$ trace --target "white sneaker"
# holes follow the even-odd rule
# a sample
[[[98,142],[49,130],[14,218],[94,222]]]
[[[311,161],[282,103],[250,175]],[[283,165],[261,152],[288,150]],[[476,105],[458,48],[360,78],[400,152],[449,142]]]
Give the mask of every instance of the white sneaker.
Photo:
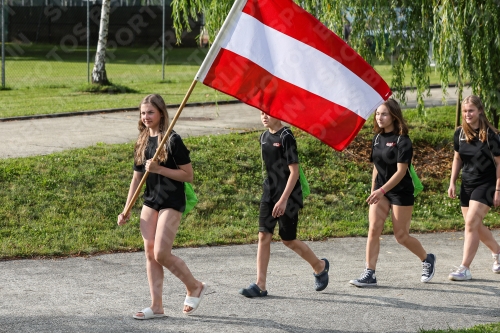
[[[461,267],[457,267],[456,270],[449,274],[448,278],[450,279],[448,280],[459,281],[471,280],[472,278],[470,270],[466,267],[462,265],[459,266]]]
[[[495,260],[492,267],[492,271],[495,273],[500,273],[500,253],[496,253],[498,254],[492,254],[493,259]]]

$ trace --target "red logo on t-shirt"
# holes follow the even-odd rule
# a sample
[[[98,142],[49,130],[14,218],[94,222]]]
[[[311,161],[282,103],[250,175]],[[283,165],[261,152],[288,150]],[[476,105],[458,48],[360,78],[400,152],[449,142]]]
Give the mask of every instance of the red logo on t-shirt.
[[[282,145],[279,143],[273,143],[273,146],[279,147]]]
[[[397,145],[397,143],[395,142],[390,142],[386,143],[386,146],[391,147],[393,147]]]

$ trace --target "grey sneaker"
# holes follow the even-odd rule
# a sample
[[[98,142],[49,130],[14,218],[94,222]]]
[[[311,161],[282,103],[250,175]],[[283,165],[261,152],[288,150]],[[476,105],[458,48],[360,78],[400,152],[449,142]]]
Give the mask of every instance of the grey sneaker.
[[[350,280],[349,283],[358,287],[365,287],[376,286],[377,284],[376,276],[375,275],[375,271],[371,269],[365,268],[364,272],[361,274],[360,278],[354,280]]]
[[[428,282],[433,278],[435,271],[436,256],[434,254],[430,253],[429,253],[424,261],[422,261],[422,269],[421,282],[425,282],[424,283]]]
[[[492,271],[495,273],[500,273],[500,253],[496,253],[498,254],[492,254],[493,259],[495,260],[492,267]]]
[[[456,270],[449,274],[448,278],[450,279],[448,280],[459,281],[471,280],[472,278],[470,270],[466,267],[462,265],[459,266],[461,267],[457,267]]]

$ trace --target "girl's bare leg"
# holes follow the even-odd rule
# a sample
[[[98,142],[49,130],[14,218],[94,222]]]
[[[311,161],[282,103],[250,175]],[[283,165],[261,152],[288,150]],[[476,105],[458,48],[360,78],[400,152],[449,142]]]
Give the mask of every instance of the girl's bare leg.
[[[172,247],[181,219],[182,213],[173,209],[166,209],[159,212],[158,220],[156,230],[156,236],[154,246],[154,257],[157,263],[158,263],[165,267],[185,284],[186,288],[187,296],[198,297],[200,296],[203,286],[201,281],[196,280],[183,260],[172,254]],[[185,305],[183,310],[188,313],[192,308]],[[154,285],[158,290],[162,287]],[[163,283],[163,278],[161,282]]]
[[[462,207],[462,213],[464,217],[465,224],[464,237],[464,244],[462,265],[469,268],[477,252],[479,246],[479,242],[482,241],[489,247],[492,252],[499,251],[499,246],[492,234],[482,222],[490,207],[477,201],[471,200],[469,203],[469,207]]]
[[[420,242],[414,237],[410,236],[409,232],[413,208],[413,206],[399,206],[393,205],[392,210],[392,218],[394,234],[396,241],[400,244],[404,246],[417,256],[423,261],[427,258],[427,253],[424,249]]]
[[[384,196],[378,203],[370,205],[369,212],[369,228],[367,241],[366,248],[366,264],[369,269],[375,270],[380,250],[380,237],[382,233],[384,226],[385,221],[389,213],[391,206],[389,200]]]

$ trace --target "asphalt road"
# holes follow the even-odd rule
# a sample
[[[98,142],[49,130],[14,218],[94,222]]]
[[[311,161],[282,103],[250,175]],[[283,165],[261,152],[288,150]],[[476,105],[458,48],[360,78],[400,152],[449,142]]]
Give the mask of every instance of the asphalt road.
[[[275,332],[327,333],[333,332],[417,332],[421,329],[439,329],[471,327],[477,324],[500,322],[500,274],[491,273],[492,260],[488,249],[481,245],[471,268],[473,280],[464,282],[452,282],[446,278],[453,266],[460,264],[463,242],[461,233],[437,233],[416,236],[427,250],[437,254],[437,272],[432,281],[426,284],[420,282],[421,265],[419,259],[396,243],[392,236],[383,236],[377,274],[379,286],[375,288],[357,288],[348,284],[348,280],[359,277],[364,267],[365,238],[344,238],[308,243],[318,256],[328,258],[330,262],[330,285],[322,292],[315,292],[312,271],[308,264],[281,243],[272,243],[267,287],[270,296],[257,299],[248,299],[238,294],[238,290],[255,281],[256,245],[227,246],[175,249],[174,253],[185,260],[195,276],[210,286],[196,314],[188,318],[181,313],[185,293],[182,283],[167,271],[164,286],[164,307],[167,318],[139,321],[131,318],[135,312],[150,305],[143,252],[48,260],[20,260],[0,262],[0,332],[54,333],[59,332],[194,332],[248,333]],[[494,236],[500,241],[500,230],[495,230]]]

